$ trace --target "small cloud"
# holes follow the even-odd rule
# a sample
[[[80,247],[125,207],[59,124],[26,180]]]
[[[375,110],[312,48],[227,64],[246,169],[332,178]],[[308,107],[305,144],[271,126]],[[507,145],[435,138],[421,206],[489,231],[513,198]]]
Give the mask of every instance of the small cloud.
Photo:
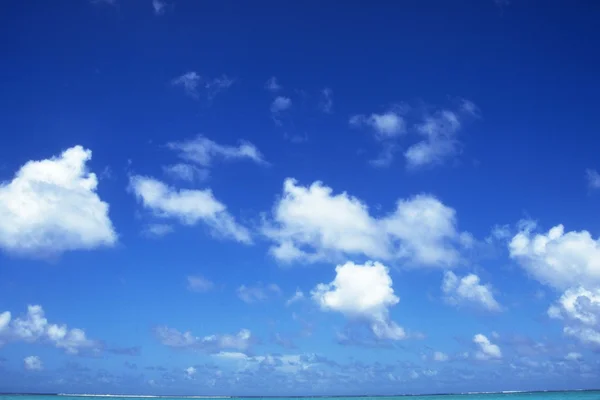
[[[259,284],[252,286],[241,285],[236,291],[239,298],[243,301],[247,303],[252,303],[259,302],[267,300],[271,294],[281,295],[281,290],[278,285],[274,284],[270,284],[266,286]]]
[[[449,356],[443,352],[437,351],[433,353],[433,360],[435,361],[442,362],[447,361],[449,360]]]
[[[570,352],[565,356],[565,360],[570,361],[578,361],[582,359],[583,357],[580,353],[574,352]]]
[[[476,334],[473,339],[473,341],[480,350],[476,352],[475,357],[476,359],[481,360],[498,359],[502,358],[502,354],[500,349],[498,345],[491,343],[487,337],[482,334]]]
[[[276,114],[288,109],[292,106],[292,102],[290,98],[289,97],[281,96],[277,96],[273,101],[270,108],[271,113]]]
[[[175,78],[171,81],[171,85],[183,88],[186,94],[196,99],[198,99],[200,95],[200,90],[204,89],[206,96],[210,100],[222,91],[232,86],[235,81],[225,75],[221,77],[212,79],[206,79],[201,76],[195,71],[189,71]]]
[[[349,120],[349,125],[356,128],[363,127],[368,127],[375,131],[376,139],[383,140],[397,136],[406,132],[406,123],[404,117],[400,115],[398,111],[390,111],[380,114],[374,113],[370,115],[366,115],[360,114],[352,116]]]
[[[201,135],[197,135],[195,138],[178,142],[169,142],[166,147],[178,152],[181,159],[197,164],[205,168],[209,168],[215,159],[230,161],[250,160],[260,165],[267,166],[268,164],[263,155],[254,144],[247,141],[240,141],[237,146],[229,145],[221,145]],[[192,174],[198,175],[198,172],[191,172],[188,167],[178,166],[176,170],[180,177],[188,177]]]
[[[173,232],[174,230],[173,226],[168,224],[154,223],[156,224],[149,224],[143,229],[142,234],[147,237],[156,238],[162,237]]]
[[[286,306],[288,306],[299,301],[303,300],[305,297],[303,292],[299,289],[297,289],[293,296],[289,298],[286,302]]]
[[[189,71],[178,77],[172,80],[172,85],[182,87],[187,94],[194,98],[198,98],[198,88],[202,80],[201,76],[194,71]]]
[[[195,367],[191,366],[184,370],[185,374],[186,377],[190,379],[197,373],[197,369]]]
[[[329,113],[328,114],[333,112],[333,91],[329,88],[324,88],[321,92],[321,100],[319,104],[319,108],[325,113]]]
[[[205,292],[211,290],[214,286],[213,282],[199,275],[189,276],[187,278],[188,285],[187,286],[188,290],[195,292]]]
[[[452,305],[467,304],[474,305],[489,311],[501,311],[501,306],[496,300],[493,295],[492,288],[490,285],[484,285],[480,283],[480,278],[474,274],[469,274],[463,277],[460,277],[450,271],[446,271],[442,284],[442,290],[445,296],[445,300]]]
[[[38,356],[29,356],[24,359],[24,366],[26,370],[33,371],[38,371],[43,369],[43,367],[42,362]]]
[[[587,169],[586,172],[586,176],[588,184],[589,189],[600,189],[600,173],[596,170],[591,169]]]
[[[164,1],[158,0],[152,0],[152,4],[154,11],[154,12],[156,15],[160,15],[164,14],[166,8],[166,4]]]
[[[278,83],[277,78],[273,76],[266,81],[265,88],[269,91],[274,93],[280,91],[282,88],[280,84]]]

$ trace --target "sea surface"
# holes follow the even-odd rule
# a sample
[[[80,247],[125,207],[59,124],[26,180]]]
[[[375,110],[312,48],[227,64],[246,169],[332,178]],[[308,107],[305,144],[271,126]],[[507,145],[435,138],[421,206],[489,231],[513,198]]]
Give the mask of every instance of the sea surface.
[[[412,396],[358,397],[317,397],[323,400],[373,400],[377,399],[388,400],[491,400],[600,400],[600,391],[565,391],[563,392],[529,392],[495,393],[459,394],[437,395]],[[0,400],[76,400],[103,398],[110,398],[110,400],[117,400],[122,399],[126,400],[151,398],[152,399],[170,400],[191,399],[246,399],[253,400],[262,399],[258,397],[251,398],[220,396],[222,397],[193,396],[183,396],[179,397],[161,396],[141,396],[95,395],[0,395]],[[277,398],[268,396],[267,400],[289,400],[289,397],[285,397]],[[309,399],[314,397],[296,397],[293,399]]]

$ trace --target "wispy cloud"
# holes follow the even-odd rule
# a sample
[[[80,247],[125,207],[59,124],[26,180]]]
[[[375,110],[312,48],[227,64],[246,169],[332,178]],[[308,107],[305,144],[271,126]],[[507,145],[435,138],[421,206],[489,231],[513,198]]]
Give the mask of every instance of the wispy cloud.
[[[152,4],[154,12],[156,15],[160,15],[164,14],[166,8],[166,4],[164,1],[158,0],[152,0]]]
[[[597,170],[593,169],[587,169],[586,172],[586,177],[589,189],[600,189],[600,174]]]
[[[257,283],[259,284],[249,286],[245,285],[241,285],[236,291],[239,298],[243,301],[247,303],[253,303],[267,300],[273,294],[277,295],[281,295],[281,290],[278,285],[274,284],[264,285],[261,283]]]
[[[176,220],[185,225],[192,226],[202,222],[207,225],[215,236],[233,239],[239,242],[247,244],[252,244],[250,232],[244,227],[238,224],[223,204],[216,199],[210,189],[200,190],[179,190],[153,178],[137,175],[130,178],[130,188],[139,202],[157,218]]]
[[[203,167],[210,167],[215,159],[219,159],[227,161],[244,160],[250,160],[258,164],[265,165],[269,164],[265,160],[262,154],[255,145],[247,141],[240,141],[237,146],[223,145],[217,143],[199,134],[195,138],[178,142],[171,142],[167,144],[167,147],[178,152],[180,158],[199,165]],[[177,167],[182,173],[182,167]]]
[[[210,173],[208,169],[200,168],[190,164],[184,163],[179,163],[163,166],[164,173],[173,179],[176,179],[188,182],[203,181],[209,178]]]
[[[186,94],[193,98],[198,99],[202,91],[210,101],[219,93],[229,88],[234,84],[234,80],[224,75],[220,77],[211,79],[205,78],[194,71],[189,71],[171,80],[171,84],[174,86],[183,88]]]
[[[278,82],[277,78],[273,76],[266,81],[265,87],[267,90],[274,93],[279,91],[283,88],[282,87]]]
[[[214,287],[214,283],[211,281],[200,275],[192,275],[187,277],[187,286],[188,290],[195,292],[206,292],[210,290]]]
[[[319,108],[325,113],[332,113],[333,111],[333,91],[329,88],[324,88],[321,92],[321,98],[319,104]]]

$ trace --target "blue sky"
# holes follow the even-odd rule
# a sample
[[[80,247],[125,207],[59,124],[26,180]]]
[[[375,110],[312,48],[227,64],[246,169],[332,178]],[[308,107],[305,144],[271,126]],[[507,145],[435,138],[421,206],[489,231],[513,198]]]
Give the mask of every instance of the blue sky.
[[[145,0],[29,1],[6,3],[0,18],[4,61],[0,66],[0,133],[0,391],[247,395],[420,393],[466,391],[592,388],[600,379],[600,220],[595,217],[600,203],[598,92],[599,7],[592,2],[477,1],[321,2]]]

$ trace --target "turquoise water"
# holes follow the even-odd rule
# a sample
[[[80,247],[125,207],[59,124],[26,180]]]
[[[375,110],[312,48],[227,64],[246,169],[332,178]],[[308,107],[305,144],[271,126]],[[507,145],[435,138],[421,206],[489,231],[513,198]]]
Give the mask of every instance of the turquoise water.
[[[549,392],[543,393],[539,392],[521,393],[470,394],[452,395],[403,396],[387,397],[321,397],[318,399],[329,400],[392,400],[396,399],[401,400],[495,400],[591,400],[600,400],[600,391],[572,391],[570,392]],[[37,395],[0,395],[0,400],[61,400],[104,399],[108,398],[112,400],[131,400],[139,398],[156,398],[151,396],[147,397],[119,396],[69,396]],[[178,400],[191,397],[162,397],[161,395],[160,400]],[[203,400],[218,399],[223,399],[223,397],[217,398],[205,397],[197,396]],[[270,400],[291,400],[288,398],[267,398]],[[248,400],[256,400],[261,398],[253,397]],[[242,396],[235,399],[245,399]]]

